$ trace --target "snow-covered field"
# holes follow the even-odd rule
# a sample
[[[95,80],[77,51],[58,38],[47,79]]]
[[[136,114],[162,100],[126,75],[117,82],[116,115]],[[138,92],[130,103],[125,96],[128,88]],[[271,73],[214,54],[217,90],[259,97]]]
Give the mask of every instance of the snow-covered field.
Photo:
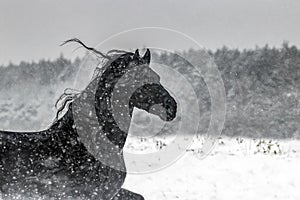
[[[300,175],[299,171],[300,161],[300,141],[293,140],[277,141],[262,140],[262,141],[250,139],[236,139],[225,138],[219,139],[219,143],[211,153],[204,159],[198,159],[197,148],[199,141],[196,141],[183,157],[170,166],[157,172],[146,174],[128,174],[124,187],[133,191],[144,195],[145,199],[150,200],[171,200],[175,199],[186,200],[215,199],[220,200],[224,199],[233,200],[241,200],[266,199],[295,200],[300,199]],[[129,139],[128,143],[135,142]],[[135,145],[128,145],[131,147]]]
[[[124,187],[132,191],[142,194],[146,200],[170,200],[177,199],[184,200],[215,199],[220,200],[224,199],[233,200],[250,199],[265,199],[296,200],[300,199],[300,173],[298,172],[300,164],[300,140],[282,140],[276,141],[262,140],[262,141],[250,139],[223,138],[218,140],[218,144],[214,149],[205,159],[199,159],[199,149],[202,145],[201,140],[196,140],[180,159],[168,167],[153,173],[135,174],[128,174],[125,182]],[[55,110],[53,107],[54,102],[41,103],[43,98],[37,99],[37,103],[26,104],[26,98],[22,101],[16,103],[15,99],[7,100],[3,97],[0,102],[2,111],[0,113],[1,129],[26,130],[39,130],[45,128],[50,123],[54,116]],[[168,143],[162,139],[147,139],[143,141],[129,137],[127,141],[125,151],[130,152],[141,152],[139,153],[160,151]],[[51,99],[57,99],[56,95],[53,92]],[[13,104],[10,106],[5,104]]]
[[[210,154],[204,159],[199,159],[199,149],[202,145],[201,139],[197,139],[191,147],[187,150],[183,150],[184,156],[168,167],[152,173],[136,174],[128,174],[125,182],[124,187],[132,191],[142,194],[146,200],[171,200],[175,199],[186,200],[214,199],[221,200],[225,199],[232,200],[242,200],[265,199],[296,200],[300,199],[300,174],[298,171],[300,164],[300,140],[281,140],[277,141],[228,138],[224,138],[218,140],[218,144]],[[50,90],[46,90],[42,93],[31,93],[26,91],[17,99],[1,92],[0,111],[0,119],[1,125],[0,129],[9,130],[40,130],[46,128],[51,122],[55,115],[54,102],[63,91],[54,87]],[[166,140],[155,138],[156,139],[136,140],[130,137],[127,141],[125,151],[130,152],[138,152],[140,153],[160,151],[167,146]],[[126,160],[127,163],[133,160]]]

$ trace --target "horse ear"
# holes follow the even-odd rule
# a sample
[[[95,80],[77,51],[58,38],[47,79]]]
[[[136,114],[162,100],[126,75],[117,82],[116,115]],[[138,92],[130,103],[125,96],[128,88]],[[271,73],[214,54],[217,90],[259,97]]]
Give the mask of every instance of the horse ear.
[[[137,48],[136,50],[133,57],[134,60],[139,59],[140,55],[139,54],[139,50]]]
[[[143,60],[147,61],[146,62],[146,64],[150,64],[151,54],[150,55],[150,50],[147,48],[146,52],[143,57]]]

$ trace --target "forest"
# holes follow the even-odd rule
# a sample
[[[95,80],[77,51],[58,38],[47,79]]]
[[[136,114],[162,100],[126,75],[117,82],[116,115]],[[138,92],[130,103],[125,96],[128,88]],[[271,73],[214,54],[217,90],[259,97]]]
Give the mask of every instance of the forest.
[[[229,136],[251,137],[260,138],[300,138],[300,129],[299,120],[300,108],[299,104],[300,74],[300,49],[284,41],[281,47],[269,47],[268,45],[242,50],[229,48],[225,46],[213,51],[208,51],[208,53],[214,60],[221,74],[225,86],[227,106],[225,126],[222,134]],[[23,61],[18,64],[11,63],[6,66],[0,66],[0,129],[30,129],[37,121],[39,117],[44,116],[44,120],[52,119],[55,113],[54,102],[63,91],[63,88],[72,87],[72,83],[79,69],[82,58],[77,58],[74,60],[67,59],[62,54],[59,58],[52,60],[46,60],[42,59],[37,62],[27,62]],[[155,55],[157,59],[162,61],[168,65],[175,68],[193,79],[194,74],[186,70],[186,63],[175,56],[167,53],[165,54]],[[202,113],[210,113],[209,92],[202,81],[193,83],[197,93],[203,101],[201,109]],[[45,109],[53,110],[46,116],[39,113],[45,98],[51,98]],[[197,50],[191,49],[182,53],[190,57],[197,56]],[[45,123],[39,123],[33,127],[37,129],[44,127]],[[21,113],[16,115],[17,112]]]

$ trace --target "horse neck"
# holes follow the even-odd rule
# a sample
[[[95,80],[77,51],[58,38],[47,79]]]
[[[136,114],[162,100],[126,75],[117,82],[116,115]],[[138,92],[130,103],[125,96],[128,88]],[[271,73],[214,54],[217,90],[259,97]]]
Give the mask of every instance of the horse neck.
[[[117,70],[107,69],[102,75],[98,83],[97,89],[95,95],[95,108],[97,117],[99,123],[102,128],[103,132],[110,141],[117,146],[122,149],[126,141],[130,124],[131,118],[132,109],[130,109],[129,115],[123,115],[128,116],[120,119],[116,119],[116,114],[119,115],[112,105],[113,100],[112,99],[113,94],[115,86],[119,78],[124,74],[124,70]],[[110,77],[113,75],[113,78]],[[126,101],[123,102],[126,104]],[[125,106],[127,105],[122,105]]]
[[[73,133],[80,137],[80,132],[77,131],[84,131],[83,135],[84,134],[88,134],[92,137],[94,137],[93,131],[96,129],[99,130],[98,134],[105,135],[108,140],[121,150],[122,150],[125,144],[128,133],[133,108],[130,109],[130,116],[120,121],[124,125],[120,129],[120,122],[116,122],[113,116],[113,111],[111,105],[112,93],[117,82],[120,77],[124,74],[124,70],[118,71],[114,71],[107,69],[109,70],[104,71],[101,77],[96,77],[79,96],[74,101],[70,103],[67,112],[55,123],[50,127],[49,131],[56,130],[64,130],[68,132]],[[112,74],[114,78],[109,78]]]
[[[131,114],[133,109],[130,109],[130,115],[118,122],[114,118],[113,111],[111,103],[113,90],[117,82],[118,78],[122,76],[122,72],[113,72],[107,69],[101,76],[94,79],[81,94],[78,98],[74,99],[74,101],[70,103],[67,112],[55,123],[50,127],[50,130],[58,129],[61,130],[68,130],[69,132],[73,132],[80,136],[80,134],[78,131],[84,130],[84,134],[88,134],[92,135],[92,132],[96,129],[100,130],[100,134],[104,134],[109,140],[113,144],[121,149],[124,147],[128,133],[130,123],[131,119]],[[111,74],[115,75],[113,79],[108,78]],[[122,128],[119,128],[121,124]]]

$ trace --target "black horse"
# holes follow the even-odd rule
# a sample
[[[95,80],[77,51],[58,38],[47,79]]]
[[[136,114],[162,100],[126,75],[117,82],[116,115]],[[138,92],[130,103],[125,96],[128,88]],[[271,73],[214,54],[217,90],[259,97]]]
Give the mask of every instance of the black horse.
[[[130,52],[115,52],[114,56],[106,57],[107,61],[101,73],[99,73],[79,95],[73,97],[65,106],[67,110],[63,116],[58,119],[46,130],[38,132],[16,132],[0,131],[0,195],[8,199],[13,195],[18,194],[28,199],[38,196],[48,199],[82,199],[125,200],[145,199],[140,195],[121,188],[127,175],[123,157],[123,149],[126,139],[133,108],[136,107],[156,115],[167,121],[173,120],[176,116],[177,105],[174,99],[160,83],[159,76],[149,67],[150,59],[150,52],[148,48],[144,56],[140,58],[138,50],[134,53]],[[115,151],[105,150],[98,155],[88,150],[92,148],[86,146],[80,136],[85,135],[90,136],[96,127],[98,131],[95,139],[101,142],[102,138],[107,139],[116,149]],[[113,105],[128,109],[128,118],[116,117],[120,110],[113,109]],[[80,106],[89,106],[95,111],[96,121],[91,119],[90,114],[80,110]],[[100,157],[113,158],[114,156],[121,157],[112,164],[104,162]],[[137,83],[138,87],[128,87],[128,83]],[[128,101],[124,100],[129,91],[130,95]],[[161,106],[165,110],[157,109],[156,105]],[[119,98],[117,105],[113,98]],[[95,53],[99,53],[95,49],[89,48]],[[135,88],[130,93],[128,88]],[[71,40],[83,44],[79,40]],[[75,123],[78,118],[81,123]],[[122,96],[114,95],[115,93]]]

